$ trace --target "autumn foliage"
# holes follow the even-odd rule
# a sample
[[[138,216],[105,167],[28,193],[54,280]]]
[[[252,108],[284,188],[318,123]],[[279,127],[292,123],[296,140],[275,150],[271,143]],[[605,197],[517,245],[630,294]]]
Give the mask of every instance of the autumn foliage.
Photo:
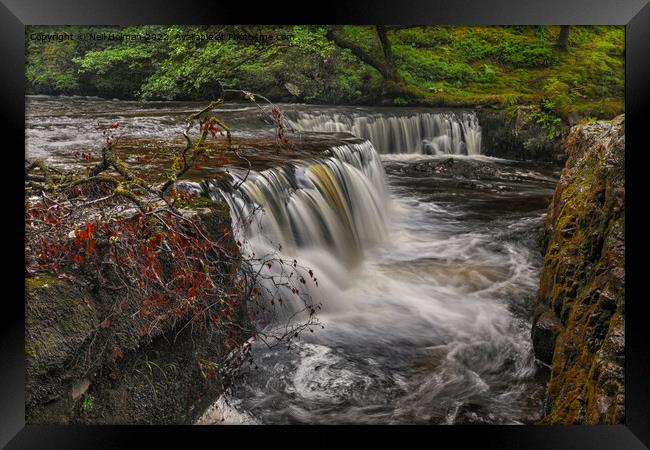
[[[227,226],[206,219],[206,213],[180,207],[192,202],[200,194],[179,183],[182,176],[206,154],[205,140],[226,138],[231,143],[230,129],[209,112],[220,100],[189,117],[184,135],[186,144],[175,157],[176,164],[169,172],[169,179],[159,187],[138,177],[130,167],[118,158],[114,150],[119,142],[119,124],[97,125],[103,139],[100,161],[85,174],[67,173],[50,167],[40,161],[26,161],[25,256],[26,278],[48,273],[76,285],[83,291],[102,289],[114,292],[114,301],[99,326],[100,330],[111,330],[124,307],[137,305],[133,320],[137,319],[142,337],[168,330],[199,329],[216,335],[226,349],[240,349],[232,359],[237,365],[250,358],[250,337],[266,337],[257,324],[250,325],[241,315],[253,304],[257,310],[267,311],[283,300],[270,298],[261,292],[259,262],[245,258],[240,251],[242,243],[233,238]],[[314,306],[306,323],[284,328],[274,341],[285,342],[313,323]],[[201,373],[210,377],[215,375],[214,365],[203,358],[197,361]],[[274,105],[270,111],[274,123],[282,125],[283,117]],[[197,124],[200,137],[196,142],[190,138],[189,131]],[[278,142],[286,143],[285,128],[277,128]],[[112,348],[113,359],[122,357],[122,349]],[[83,160],[91,160],[92,156],[84,152]],[[240,156],[233,150],[233,161]],[[263,264],[274,264],[271,259]]]

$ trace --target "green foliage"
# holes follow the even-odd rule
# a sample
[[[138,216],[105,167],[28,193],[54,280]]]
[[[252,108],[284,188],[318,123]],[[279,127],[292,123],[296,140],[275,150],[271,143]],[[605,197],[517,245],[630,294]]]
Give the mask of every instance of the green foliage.
[[[435,26],[404,28],[389,31],[397,70],[402,79],[399,89],[390,90],[377,70],[359,60],[352,52],[328,41],[324,26],[146,26],[122,27],[27,27],[27,34],[59,32],[80,33],[122,32],[131,35],[155,35],[162,38],[151,40],[117,40],[27,41],[27,93],[97,95],[106,97],[177,100],[216,98],[224,87],[254,91],[277,101],[294,101],[314,103],[368,103],[377,101],[383,95],[395,105],[419,104],[472,106],[478,104],[506,106],[521,103],[540,105],[540,112],[567,120],[571,117],[609,117],[623,112],[624,84],[624,28],[612,26],[571,26],[567,51],[561,53],[555,45],[559,31],[557,26]],[[384,58],[374,26],[345,26],[339,31],[345,39],[377,58]],[[292,34],[293,40],[265,42],[183,39],[189,33]]]
[[[546,109],[554,112],[560,115],[566,115],[571,111],[571,107],[576,98],[576,94],[572,92],[569,85],[563,82],[554,77],[550,77],[545,83],[543,89],[544,96],[542,102],[545,106]]]
[[[475,80],[477,76],[473,68],[466,63],[458,62],[448,62],[436,56],[434,52],[426,51],[420,51],[408,46],[396,46],[396,52],[401,66],[404,71],[409,74],[418,82],[425,82],[446,81],[452,83],[457,83],[460,87],[469,81]]]
[[[537,43],[532,44],[525,42],[505,42],[500,49],[499,56],[502,62],[516,68],[524,68],[547,67],[555,64],[557,60],[554,51],[551,46]]]
[[[477,76],[477,79],[482,82],[487,83],[495,81],[497,77],[497,73],[495,67],[490,64],[483,64],[481,69]]]
[[[560,136],[563,131],[563,125],[562,118],[553,113],[556,105],[552,101],[546,100],[542,100],[541,105],[532,110],[532,116],[535,121],[538,124],[547,131],[548,138],[552,140]]]
[[[77,69],[72,60],[76,52],[76,47],[74,41],[65,41],[59,42],[53,41],[41,45],[41,48],[36,49],[35,44],[29,43],[26,65],[26,74],[29,90],[44,93],[74,93],[79,87],[79,83]]]
[[[95,398],[92,394],[86,393],[85,393],[83,397],[82,403],[81,406],[84,411],[88,411],[92,409],[94,406]]]
[[[488,59],[493,58],[499,55],[500,48],[498,44],[493,43],[487,40],[479,34],[471,33],[458,43],[457,50],[462,59],[468,62],[484,59]]]
[[[156,67],[152,62],[156,53],[156,49],[145,43],[126,43],[122,45],[98,51],[89,51],[83,56],[74,60],[78,65],[81,73],[90,75],[90,79],[100,94],[122,98],[133,98],[139,95],[140,85],[152,74]]]
[[[401,30],[395,35],[396,43],[408,45],[417,48],[432,48],[434,49],[441,45],[450,45],[453,41],[453,36],[445,27],[435,26],[429,27],[421,27]]]

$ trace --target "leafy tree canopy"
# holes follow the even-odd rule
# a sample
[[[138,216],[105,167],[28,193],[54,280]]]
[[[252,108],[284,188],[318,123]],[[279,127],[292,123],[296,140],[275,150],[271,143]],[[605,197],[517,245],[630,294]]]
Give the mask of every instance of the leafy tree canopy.
[[[315,103],[373,103],[443,105],[498,105],[535,104],[547,112],[564,119],[573,114],[589,117],[610,117],[623,112],[624,84],[624,28],[608,26],[573,26],[562,35],[560,26],[501,26],[479,27],[438,26],[417,27],[329,26],[153,26],[122,27],[27,27],[27,92],[34,94],[71,94],[149,100],[203,100],[217,97],[223,88],[239,88],[257,92],[277,101],[295,101]],[[82,34],[106,35],[112,33],[117,36],[149,36],[149,39],[77,39]],[[73,40],[37,40],[29,36],[64,32],[72,34]],[[219,39],[189,39],[202,34],[223,37]],[[288,36],[292,39],[259,39],[259,36]]]

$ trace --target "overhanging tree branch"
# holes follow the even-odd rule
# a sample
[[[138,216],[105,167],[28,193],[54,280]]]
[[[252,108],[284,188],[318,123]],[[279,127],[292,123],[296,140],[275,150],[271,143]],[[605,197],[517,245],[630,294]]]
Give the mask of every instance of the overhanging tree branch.
[[[342,48],[348,49],[354,55],[363,62],[376,69],[382,76],[386,80],[394,79],[395,73],[395,69],[390,67],[387,63],[364,49],[358,45],[342,37],[339,33],[338,27],[329,27],[326,33],[326,38]]]

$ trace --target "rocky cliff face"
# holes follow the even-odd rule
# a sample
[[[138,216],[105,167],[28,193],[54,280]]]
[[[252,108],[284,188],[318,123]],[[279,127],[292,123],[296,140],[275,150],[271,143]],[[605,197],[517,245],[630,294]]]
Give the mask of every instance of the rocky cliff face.
[[[548,210],[543,247],[545,254],[538,301],[532,334],[536,357],[552,367],[548,388],[544,424],[611,424],[624,422],[624,392],[625,240],[624,115],[609,122],[600,122],[572,127],[567,140],[567,161]]]

